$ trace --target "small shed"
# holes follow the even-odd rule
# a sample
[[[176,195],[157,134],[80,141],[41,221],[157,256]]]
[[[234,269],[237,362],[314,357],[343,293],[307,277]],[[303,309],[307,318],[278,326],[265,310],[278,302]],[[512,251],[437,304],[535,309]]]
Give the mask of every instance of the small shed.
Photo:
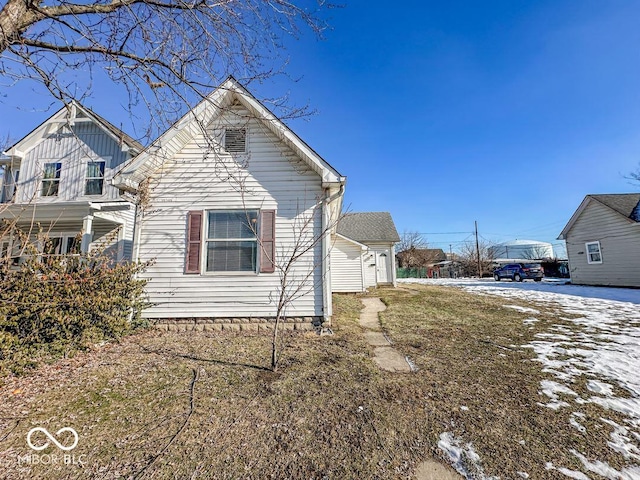
[[[382,285],[396,285],[395,254],[395,245],[400,239],[391,216],[389,212],[360,212],[344,214],[338,224],[336,233],[333,237],[331,254],[332,292],[364,292],[367,288]]]

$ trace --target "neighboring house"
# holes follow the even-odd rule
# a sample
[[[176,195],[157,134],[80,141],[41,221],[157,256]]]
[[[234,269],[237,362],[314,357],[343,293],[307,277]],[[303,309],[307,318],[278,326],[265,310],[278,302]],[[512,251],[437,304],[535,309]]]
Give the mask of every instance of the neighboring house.
[[[558,238],[566,241],[571,280],[573,284],[640,287],[640,194],[607,194],[603,195],[587,195]]]
[[[332,313],[329,255],[330,239],[341,210],[345,179],[236,81],[231,77],[121,170],[114,179],[114,186],[144,197],[144,214],[137,223],[133,257],[142,261],[156,260],[143,275],[149,280],[147,291],[152,306],[143,313],[146,318],[163,319],[163,323],[189,329],[219,329],[225,323],[232,329],[255,328],[276,315],[283,275],[287,273],[286,292],[290,299],[284,312],[289,322],[297,322],[305,328],[329,319]],[[282,268],[293,258],[297,259],[285,273]]]
[[[391,216],[388,212],[364,212],[362,213],[346,213],[339,221],[337,231],[333,239],[333,247],[331,251],[332,277],[332,287],[334,292],[364,292],[367,288],[382,285],[396,285],[395,256],[395,245],[400,239]]]
[[[452,278],[457,276],[457,268],[454,262],[447,260],[447,254],[441,249],[431,249],[427,248],[421,249],[413,247],[396,254],[398,267],[402,269],[401,273],[403,277],[412,278],[420,277],[433,278]]]
[[[119,190],[110,184],[114,172],[142,150],[143,146],[98,115],[75,101],[61,109],[6,151],[0,161],[3,170],[0,194],[0,218],[35,237],[40,228],[50,239],[46,254],[62,254],[80,251],[87,252],[94,242],[111,241],[109,249],[117,260],[131,259],[135,205],[125,198]],[[2,230],[1,249],[3,259],[11,257],[14,264],[19,264],[22,249],[14,229],[5,226]]]

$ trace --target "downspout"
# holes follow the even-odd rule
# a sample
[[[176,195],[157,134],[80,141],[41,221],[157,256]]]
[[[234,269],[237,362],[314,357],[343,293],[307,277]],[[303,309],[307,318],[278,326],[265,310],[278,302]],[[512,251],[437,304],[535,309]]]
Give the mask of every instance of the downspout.
[[[341,184],[339,191],[330,196],[330,188],[325,189],[325,198],[323,203],[322,218],[322,232],[323,236],[322,241],[322,265],[323,287],[323,313],[324,325],[328,326],[331,324],[332,308],[332,291],[331,278],[330,255],[330,245],[331,241],[329,229],[330,225],[330,211],[329,207],[330,203],[341,196],[344,191],[344,184]]]
[[[139,261],[139,247],[138,240],[139,236],[138,225],[138,220],[139,204],[137,200],[135,204],[134,215],[134,219],[132,229],[133,227],[132,238],[132,261],[137,262]]]

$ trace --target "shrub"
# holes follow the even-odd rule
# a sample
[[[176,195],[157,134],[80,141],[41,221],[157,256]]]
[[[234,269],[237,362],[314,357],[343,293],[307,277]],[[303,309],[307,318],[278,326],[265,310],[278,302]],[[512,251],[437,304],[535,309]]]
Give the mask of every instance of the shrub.
[[[46,255],[48,239],[41,235],[36,245],[46,245],[40,249],[20,233],[22,246],[22,263],[16,267],[8,256],[2,260],[0,267],[0,373],[9,370],[17,373],[47,357],[65,355],[102,341],[120,338],[142,325],[140,314],[145,305],[144,296],[145,280],[136,279],[136,275],[144,270],[147,264],[124,262],[117,263],[101,248],[86,254]]]

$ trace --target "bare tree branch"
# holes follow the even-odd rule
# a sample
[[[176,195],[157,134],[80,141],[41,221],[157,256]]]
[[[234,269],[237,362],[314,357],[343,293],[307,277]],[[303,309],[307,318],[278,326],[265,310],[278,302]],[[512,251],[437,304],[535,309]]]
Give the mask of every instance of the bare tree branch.
[[[287,38],[296,38],[304,29],[320,36],[327,26],[321,15],[332,6],[321,0],[313,3],[281,0],[114,0],[84,4],[60,0],[53,0],[45,5],[42,0],[8,0],[0,10],[0,78],[9,84],[26,81],[36,82],[46,88],[54,98],[66,102],[92,96],[92,78],[105,75],[127,93],[129,110],[134,115],[150,116],[155,123],[151,131],[136,133],[140,137],[153,138],[217,86],[229,75],[233,75],[244,84],[282,74],[287,62],[284,52]]]

